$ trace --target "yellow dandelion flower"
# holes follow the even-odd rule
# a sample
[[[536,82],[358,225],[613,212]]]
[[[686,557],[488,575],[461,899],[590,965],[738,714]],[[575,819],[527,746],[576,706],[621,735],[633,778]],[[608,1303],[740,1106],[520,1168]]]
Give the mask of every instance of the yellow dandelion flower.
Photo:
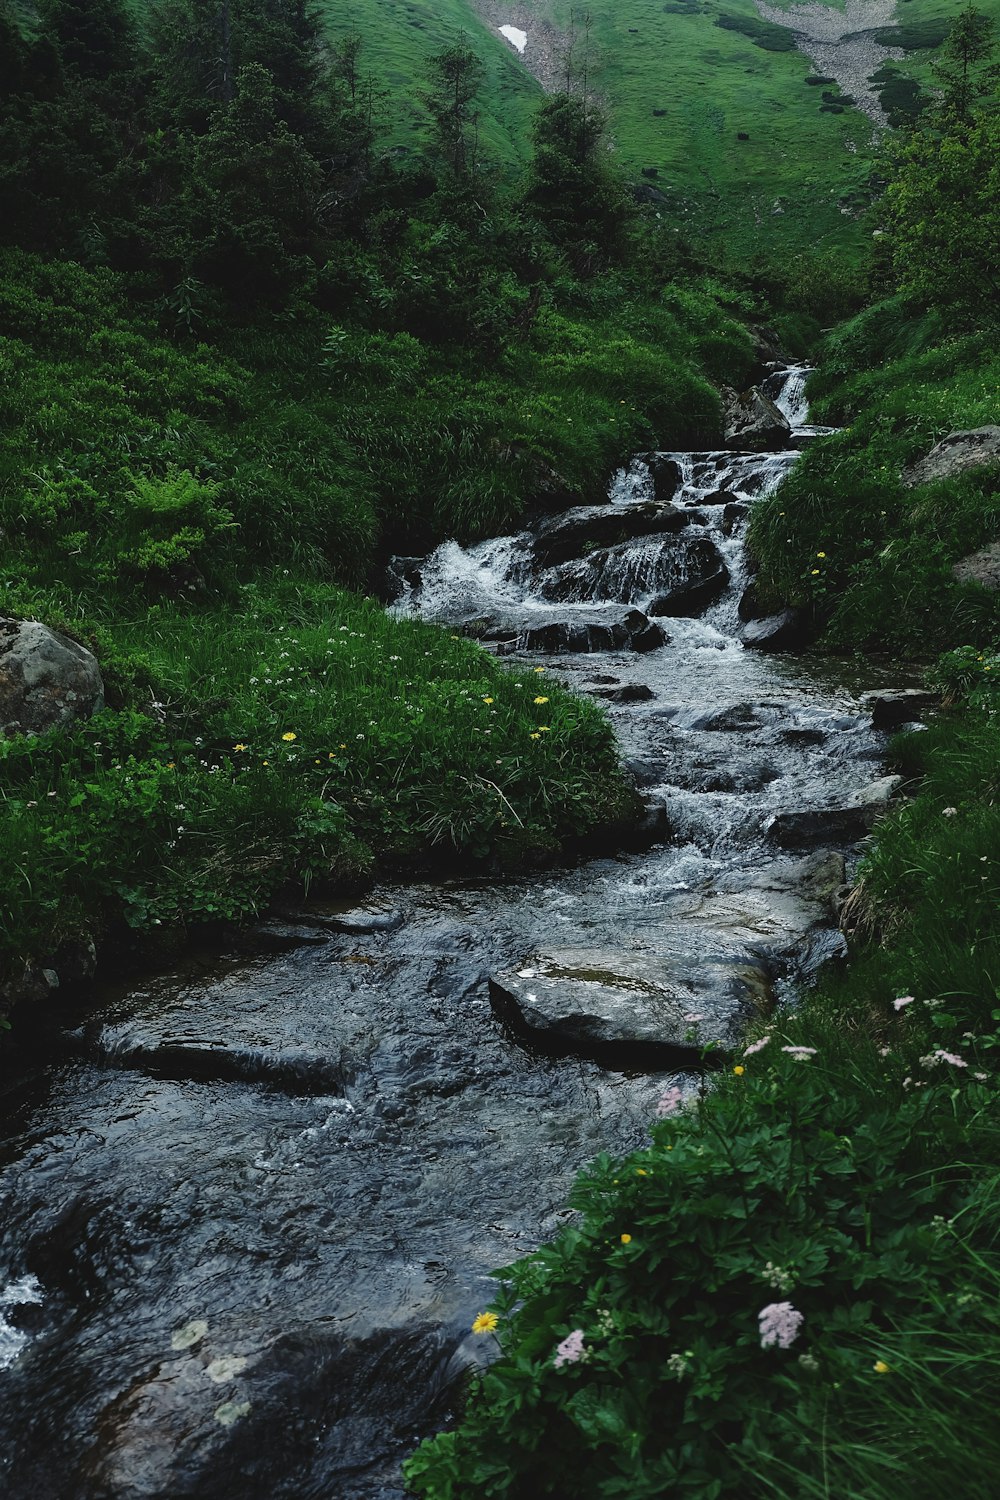
[[[172,770],[176,768],[176,762],[168,762],[165,769]]]
[[[535,732],[530,735],[531,740],[539,740],[541,736],[540,737],[540,733]]]
[[[494,1332],[498,1325],[498,1316],[491,1312],[486,1312],[478,1315],[471,1326],[473,1333],[477,1334],[490,1333]]]
[[[818,551],[816,554],[817,558],[821,559],[825,559],[827,554],[823,551]]]
[[[735,1076],[743,1076],[745,1072],[745,1068],[741,1065],[737,1065],[732,1070]]]
[[[815,568],[811,570],[811,576],[817,576],[821,570]]]
[[[538,730],[539,734],[543,733],[550,732],[550,727],[545,725],[539,725]]]
[[[285,742],[294,742],[297,738],[296,733],[290,731],[283,734],[281,738]]]
[[[636,1169],[636,1175],[643,1177],[648,1175],[647,1169]]]
[[[246,744],[242,743],[238,743],[233,746],[233,751],[237,753],[245,752],[248,748]]]
[[[889,1373],[891,1368],[884,1360],[878,1360],[874,1363],[873,1368],[874,1372],[881,1374]]]
[[[546,704],[550,699],[546,696],[538,695],[533,700],[536,705]]]
[[[627,1233],[622,1233],[620,1237],[621,1243],[626,1245],[630,1243],[632,1239],[631,1234]]]
[[[268,760],[264,760],[261,762],[262,766],[267,767],[269,764]]]
[[[539,666],[534,669],[535,674],[544,673],[547,669],[543,666]]]
[[[490,696],[483,696],[482,700],[485,704],[489,705],[493,704],[494,698]]]

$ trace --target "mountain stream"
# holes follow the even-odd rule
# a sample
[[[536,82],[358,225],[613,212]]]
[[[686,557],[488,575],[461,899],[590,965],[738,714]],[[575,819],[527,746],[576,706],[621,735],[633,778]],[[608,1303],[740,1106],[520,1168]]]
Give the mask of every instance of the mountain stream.
[[[746,1018],[842,948],[835,908],[850,853],[891,791],[865,691],[886,684],[823,659],[746,649],[739,607],[748,579],[741,539],[748,502],[777,484],[797,455],[789,452],[646,455],[615,479],[608,504],[545,520],[535,531],[465,549],[449,542],[410,573],[397,607],[476,631],[490,648],[604,700],[646,802],[645,848],[503,882],[469,879],[383,889],[370,901],[264,921],[236,954],[193,954],[171,973],[105,988],[46,1022],[34,1067],[7,1094],[0,1162],[0,1491],[11,1500],[383,1500],[402,1495],[399,1459],[445,1416],[457,1375],[488,1352],[469,1326],[491,1297],[490,1271],[529,1251],[571,1217],[564,1204],[576,1172],[599,1151],[623,1152],[644,1141],[667,1078],[691,1087],[702,1043],[735,1041]],[[774,392],[805,442],[802,370],[775,376]]]

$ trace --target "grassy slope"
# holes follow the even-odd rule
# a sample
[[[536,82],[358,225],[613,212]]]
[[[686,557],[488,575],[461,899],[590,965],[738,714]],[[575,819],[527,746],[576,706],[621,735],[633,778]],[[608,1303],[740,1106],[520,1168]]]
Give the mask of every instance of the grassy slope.
[[[503,167],[520,166],[530,150],[530,121],[543,95],[539,86],[519,63],[506,41],[485,27],[462,0],[347,0],[319,0],[332,37],[354,33],[363,36],[362,70],[371,70],[378,84],[390,91],[382,109],[387,132],[395,147],[412,151],[418,146],[427,119],[418,102],[420,91],[426,87],[427,59],[453,45],[463,34],[484,65],[485,75],[480,97],[480,141],[486,159]]]

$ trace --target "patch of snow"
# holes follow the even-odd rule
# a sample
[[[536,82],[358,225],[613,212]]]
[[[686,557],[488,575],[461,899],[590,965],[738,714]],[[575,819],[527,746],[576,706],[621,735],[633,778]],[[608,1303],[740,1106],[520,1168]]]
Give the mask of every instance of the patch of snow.
[[[524,53],[527,42],[527,33],[513,26],[503,25],[498,28],[499,31],[519,53]]]

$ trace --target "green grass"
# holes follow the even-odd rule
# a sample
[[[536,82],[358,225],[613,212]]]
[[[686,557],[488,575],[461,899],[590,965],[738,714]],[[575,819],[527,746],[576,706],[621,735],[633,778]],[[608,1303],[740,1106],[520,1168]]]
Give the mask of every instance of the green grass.
[[[484,64],[485,74],[480,97],[479,140],[488,174],[508,175],[525,163],[530,150],[530,124],[543,95],[539,84],[523,69],[506,40],[483,24],[465,0],[366,0],[320,0],[319,8],[334,39],[355,33],[364,39],[360,61],[363,72],[371,71],[378,85],[389,93],[380,110],[392,147],[407,154],[418,154],[426,131],[426,114],[419,102],[420,92],[427,88],[428,59],[452,46],[463,36]]]
[[[563,843],[603,821],[606,796],[628,806],[609,725],[599,710],[547,682],[544,671],[506,672],[478,646],[420,622],[390,617],[377,604],[329,587],[274,579],[246,585],[224,609],[196,611],[164,604],[115,622],[109,634],[156,686],[160,708],[154,717],[131,708],[111,709],[70,732],[0,742],[0,879],[4,917],[0,935],[0,969],[27,955],[51,960],[60,943],[83,932],[101,938],[120,924],[142,931],[254,915],[285,885],[351,887],[368,874],[374,858],[410,869],[439,861],[518,861],[551,857]]]

